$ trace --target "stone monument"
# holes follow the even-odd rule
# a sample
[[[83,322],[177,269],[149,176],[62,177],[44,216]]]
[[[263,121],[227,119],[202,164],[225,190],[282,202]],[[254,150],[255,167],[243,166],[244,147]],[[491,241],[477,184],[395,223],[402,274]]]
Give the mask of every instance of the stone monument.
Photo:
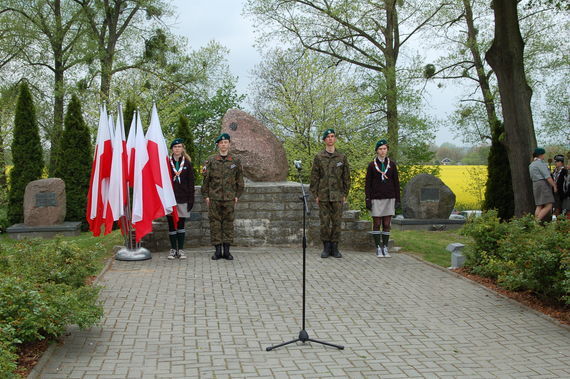
[[[26,186],[23,205],[24,211],[24,223],[13,225],[7,229],[8,235],[14,239],[31,238],[35,237],[50,238],[56,235],[79,235],[81,222],[65,222],[66,206],[65,184],[63,180],[58,178],[49,178],[32,181]]]
[[[270,130],[257,119],[245,112],[237,109],[229,109],[222,119],[222,133],[228,133],[231,137],[230,153],[235,156],[239,157],[242,163],[244,171],[244,176],[254,182],[279,182],[287,180],[288,164],[285,150],[282,144]]]
[[[432,175],[423,173],[415,176],[408,182],[403,192],[402,201],[403,218],[393,218],[392,223],[395,228],[400,230],[419,229],[436,230],[455,229],[464,224],[465,220],[449,219],[450,215],[454,208],[456,197],[452,190],[447,186],[438,178]]]

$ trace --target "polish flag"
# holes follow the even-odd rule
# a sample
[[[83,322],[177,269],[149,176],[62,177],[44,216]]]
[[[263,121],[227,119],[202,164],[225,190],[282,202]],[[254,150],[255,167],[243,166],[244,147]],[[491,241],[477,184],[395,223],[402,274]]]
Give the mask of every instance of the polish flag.
[[[92,165],[90,183],[87,201],[86,213],[86,217],[89,224],[89,229],[95,236],[99,236],[101,226],[104,222],[105,216],[105,208],[108,201],[108,193],[111,170],[112,154],[112,145],[105,105],[100,108],[100,116],[94,157]]]
[[[135,111],[131,124],[129,132],[126,143],[127,163],[127,181],[129,186],[132,187],[134,183],[133,178],[134,166],[135,152],[136,130],[137,126],[136,124],[139,117],[138,112],[139,111]]]
[[[153,103],[150,125],[144,141],[142,137],[142,126],[137,125],[136,138],[135,170],[134,175],[133,223],[136,231],[136,241],[139,242],[144,236],[152,231],[152,221],[156,219],[172,213],[176,221],[178,217],[176,210],[176,200],[174,195],[168,162],[168,152],[160,124],[156,107]]]
[[[118,108],[117,120],[112,141],[113,148],[110,179],[108,202],[105,219],[105,234],[111,233],[114,221],[118,221],[120,217],[125,216],[125,207],[127,200],[127,192],[128,188],[126,182],[127,159],[126,152],[126,145],[121,105],[119,103]],[[110,124],[112,124],[112,117],[110,117]]]

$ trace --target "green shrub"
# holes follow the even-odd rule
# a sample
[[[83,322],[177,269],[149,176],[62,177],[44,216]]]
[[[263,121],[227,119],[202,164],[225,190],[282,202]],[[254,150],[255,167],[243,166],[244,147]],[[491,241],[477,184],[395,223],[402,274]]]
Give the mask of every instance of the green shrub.
[[[0,323],[0,373],[2,374],[1,378],[16,378],[17,376],[14,372],[17,366],[16,364],[17,356],[15,353],[15,349],[14,344],[16,342],[14,338],[14,329],[10,326]]]
[[[83,328],[93,325],[102,317],[102,308],[97,302],[99,289],[95,287],[88,287],[74,288],[68,285],[48,283],[43,285],[38,285],[21,278],[11,277],[3,277],[0,281],[0,319],[4,325],[14,329],[12,342],[19,343],[40,340],[46,337],[58,337],[65,331],[65,327],[70,324],[76,324]]]
[[[497,283],[506,289],[518,291],[531,291],[543,298],[550,301],[570,303],[570,221],[561,221],[542,225],[531,215],[516,219],[508,223],[500,223],[496,211],[485,212],[482,217],[471,220],[463,229],[463,233],[473,238],[475,244],[466,250],[466,265],[476,274],[497,279]]]
[[[499,241],[505,234],[507,230],[507,224],[501,223],[496,211],[494,210],[483,213],[481,217],[471,218],[469,222],[464,226],[461,233],[474,239],[474,244],[470,246],[466,249],[466,265],[470,267],[476,267],[491,264],[492,266],[499,256]],[[493,275],[485,275],[481,273],[476,274],[497,278]]]
[[[0,264],[0,271],[9,272],[14,272],[37,283],[45,283],[66,284],[77,288],[83,286],[87,277],[96,273],[97,267],[93,257],[95,253],[89,250],[81,249],[73,243],[56,239],[51,241],[32,240],[20,241],[11,251],[2,253],[9,264]]]

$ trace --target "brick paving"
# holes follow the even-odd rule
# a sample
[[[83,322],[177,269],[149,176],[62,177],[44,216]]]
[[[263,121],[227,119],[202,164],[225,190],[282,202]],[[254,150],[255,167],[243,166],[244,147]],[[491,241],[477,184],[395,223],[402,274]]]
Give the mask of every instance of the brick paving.
[[[187,250],[188,260],[168,261],[165,253],[153,254],[153,260],[141,262],[114,262],[100,280],[106,316],[99,326],[82,331],[72,327],[63,344],[55,347],[40,373],[40,378],[132,378],[351,377],[405,378],[410,377],[570,377],[570,330],[477,285],[402,254],[396,254],[390,259],[378,259],[371,253],[344,251],[344,259],[320,259],[318,250],[309,248],[307,258],[307,330],[311,338],[345,346],[344,351],[312,343],[290,345],[268,352],[265,348],[297,337],[301,328],[301,248],[233,248],[235,261],[212,261],[206,248]]]

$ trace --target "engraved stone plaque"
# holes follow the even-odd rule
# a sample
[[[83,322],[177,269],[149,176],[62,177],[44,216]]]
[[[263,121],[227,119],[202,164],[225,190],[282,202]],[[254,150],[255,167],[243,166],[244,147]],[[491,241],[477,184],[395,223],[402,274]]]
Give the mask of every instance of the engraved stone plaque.
[[[41,192],[36,194],[35,199],[35,205],[36,207],[40,207],[57,206],[57,203],[56,196],[55,192]]]
[[[439,189],[437,188],[423,187],[425,188],[421,188],[420,199],[421,202],[438,202],[440,199]]]

